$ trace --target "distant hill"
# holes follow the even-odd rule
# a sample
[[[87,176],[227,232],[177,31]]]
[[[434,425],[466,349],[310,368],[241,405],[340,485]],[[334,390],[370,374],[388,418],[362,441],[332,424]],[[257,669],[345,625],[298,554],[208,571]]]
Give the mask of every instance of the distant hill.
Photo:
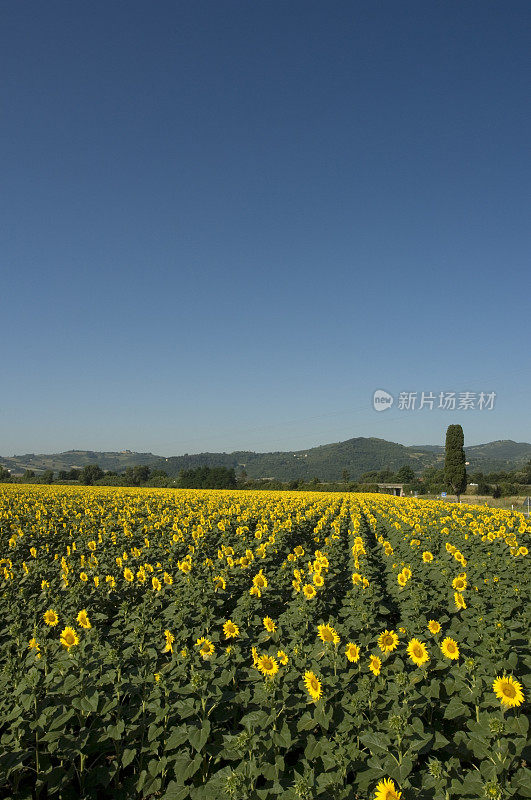
[[[431,445],[410,447],[382,439],[360,437],[298,451],[259,453],[248,451],[237,451],[230,453],[203,453],[165,458],[149,453],[138,453],[126,450],[119,452],[104,452],[73,450],[57,454],[28,454],[10,457],[0,457],[0,464],[18,474],[27,469],[38,471],[49,469],[56,471],[97,463],[104,469],[119,472],[138,463],[165,470],[170,476],[177,476],[181,470],[205,466],[223,466],[246,472],[249,478],[273,478],[285,481],[318,478],[323,481],[336,481],[341,479],[343,471],[347,470],[352,480],[358,479],[363,473],[373,470],[389,469],[395,471],[403,466],[409,466],[418,474],[428,467],[441,467],[444,462],[444,447]],[[516,469],[531,460],[531,444],[504,440],[464,448],[469,462],[468,472],[481,471],[486,472]]]
[[[30,469],[37,472],[50,469],[56,472],[60,470],[69,470],[73,468],[81,468],[88,464],[98,464],[103,470],[120,472],[130,466],[149,463],[160,458],[152,453],[138,453],[127,450],[116,452],[102,452],[83,450],[71,450],[56,454],[34,454],[16,455],[12,457],[0,457],[0,464],[15,473],[20,473]]]

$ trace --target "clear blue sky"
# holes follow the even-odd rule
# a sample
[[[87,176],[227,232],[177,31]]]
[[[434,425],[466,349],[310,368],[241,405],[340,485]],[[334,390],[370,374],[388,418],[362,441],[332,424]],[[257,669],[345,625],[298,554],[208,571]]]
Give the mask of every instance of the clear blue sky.
[[[530,441],[529,306],[530,294],[530,5],[528,1],[316,2],[312,1],[74,2],[4,2],[0,35],[2,288],[0,306],[3,333],[0,454],[80,449],[131,449],[168,455],[205,450],[302,448],[357,436],[376,436],[409,444],[442,443],[447,424],[461,422],[468,444],[504,438]],[[373,411],[371,397],[378,387],[390,391],[496,391],[494,411]]]

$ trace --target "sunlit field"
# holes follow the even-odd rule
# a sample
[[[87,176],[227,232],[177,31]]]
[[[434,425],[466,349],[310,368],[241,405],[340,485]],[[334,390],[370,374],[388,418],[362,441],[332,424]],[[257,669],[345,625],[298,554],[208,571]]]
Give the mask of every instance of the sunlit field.
[[[530,798],[525,706],[529,696],[529,522],[518,512],[370,494],[122,489],[4,484],[0,488],[0,796],[18,798],[231,798],[235,799],[392,798]]]

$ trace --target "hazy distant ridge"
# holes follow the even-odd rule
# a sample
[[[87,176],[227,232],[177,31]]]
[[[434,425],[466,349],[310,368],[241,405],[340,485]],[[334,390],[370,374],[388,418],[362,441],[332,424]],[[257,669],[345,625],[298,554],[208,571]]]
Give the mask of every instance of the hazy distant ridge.
[[[250,451],[237,451],[230,453],[203,453],[165,458],[151,453],[138,453],[126,450],[119,452],[105,452],[74,450],[56,454],[29,454],[0,458],[0,464],[17,473],[29,468],[38,471],[46,469],[65,470],[97,462],[103,469],[119,472],[130,466],[145,464],[163,469],[171,476],[176,476],[181,470],[204,466],[225,466],[245,471],[250,478],[273,478],[286,481],[317,477],[321,480],[340,480],[344,469],[348,471],[351,479],[355,480],[367,471],[388,468],[394,471],[403,466],[411,466],[417,473],[430,466],[440,466],[444,458],[444,447],[431,445],[419,446],[407,446],[377,438],[358,437],[344,441],[296,451],[258,453]],[[500,440],[465,448],[470,472],[482,470],[486,472],[519,468],[531,459],[531,444],[515,442],[511,440]]]

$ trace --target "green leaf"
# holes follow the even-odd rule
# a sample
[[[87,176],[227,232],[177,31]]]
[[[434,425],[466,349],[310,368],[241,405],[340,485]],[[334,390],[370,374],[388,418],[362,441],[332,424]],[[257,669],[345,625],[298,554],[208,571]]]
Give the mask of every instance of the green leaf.
[[[210,731],[210,724],[209,720],[205,720],[201,728],[189,728],[189,741],[191,745],[196,751],[200,752],[207,742]]]
[[[463,704],[459,698],[454,696],[447,705],[443,716],[447,719],[454,719],[458,717],[468,715],[469,709]]]
[[[132,762],[136,755],[136,749],[125,749],[122,755],[122,766],[125,768]]]
[[[390,746],[390,741],[383,733],[368,733],[359,737],[363,745],[369,749],[371,753],[378,754],[387,753]]]
[[[165,749],[166,753],[176,749],[181,746],[184,742],[188,740],[188,730],[189,730],[187,726],[181,726],[172,732],[166,743]]]

